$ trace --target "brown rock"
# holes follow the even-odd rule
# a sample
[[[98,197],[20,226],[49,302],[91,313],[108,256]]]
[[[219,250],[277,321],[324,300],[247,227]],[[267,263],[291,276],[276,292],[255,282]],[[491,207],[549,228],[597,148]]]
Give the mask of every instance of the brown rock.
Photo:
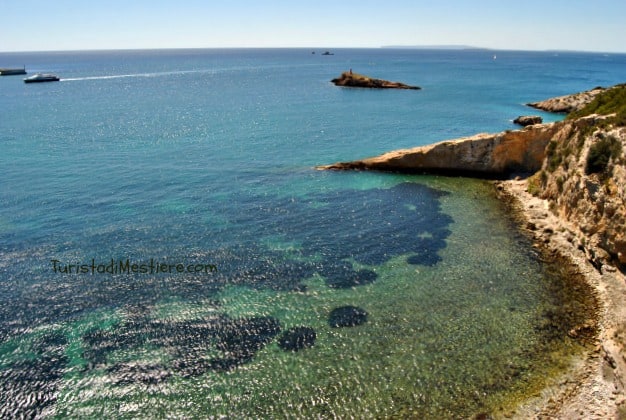
[[[528,126],[537,124],[541,124],[543,121],[541,117],[539,116],[519,116],[513,121],[514,123],[525,127]]]
[[[330,80],[337,86],[369,88],[388,89],[405,89],[418,90],[422,88],[398,82],[393,82],[380,79],[371,78],[366,76],[351,72],[345,72],[338,78]]]
[[[540,169],[545,155],[545,147],[553,136],[561,127],[561,123],[532,126],[524,130],[511,131],[495,134],[480,134],[470,137],[445,141],[432,145],[394,151],[379,156],[351,162],[344,162],[318,167],[318,169],[365,169],[402,172],[435,173],[454,175],[463,174],[494,178],[505,178],[516,172],[532,173]]]

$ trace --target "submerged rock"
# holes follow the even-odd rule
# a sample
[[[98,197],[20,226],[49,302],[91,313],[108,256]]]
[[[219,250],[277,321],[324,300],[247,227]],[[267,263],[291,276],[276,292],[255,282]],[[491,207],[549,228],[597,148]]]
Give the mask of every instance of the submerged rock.
[[[2,367],[0,371],[0,394],[3,400],[0,406],[0,418],[47,418],[51,408],[56,404],[68,360],[64,354],[47,354],[31,360],[21,360]]]
[[[126,385],[140,383],[150,385],[161,383],[165,381],[171,376],[171,372],[164,366],[156,364],[135,363],[119,363],[107,368],[106,372],[113,375],[115,384],[120,385]]]
[[[367,321],[368,312],[358,307],[352,306],[344,306],[336,308],[330,313],[328,322],[330,326],[334,328],[343,327],[349,327],[361,325]]]
[[[332,266],[327,270],[322,270],[322,275],[326,278],[326,283],[329,287],[337,289],[344,289],[356,286],[364,285],[372,283],[377,279],[377,275],[374,271],[366,269],[357,270],[357,272],[350,267],[338,265],[336,266]]]
[[[442,259],[437,253],[429,252],[425,252],[423,253],[416,254],[407,258],[407,262],[412,265],[420,265],[432,267],[439,263]]]
[[[147,346],[165,348],[172,356],[171,366],[163,368],[167,375],[162,373],[159,367],[150,366],[144,367],[138,365],[127,368],[122,377],[121,382],[128,382],[132,380],[132,374],[137,374],[138,381],[154,383],[167,379],[170,372],[179,374],[185,377],[201,375],[209,371],[227,371],[251,361],[257,352],[274,339],[281,331],[279,319],[271,317],[256,317],[235,319],[222,315],[192,320],[179,321],[157,320],[145,318],[116,324],[114,328],[105,330],[95,329],[82,336],[84,349],[83,356],[89,369],[108,366],[110,353],[124,349],[139,349]],[[218,354],[209,360],[207,354]]]
[[[212,359],[211,364],[212,368],[216,370],[229,370],[239,365],[249,362],[253,358],[255,354],[273,339],[280,331],[280,324],[278,319],[270,317],[254,317],[239,320],[227,325],[218,332],[218,340],[217,348],[223,352],[223,357]]]
[[[301,326],[302,327],[294,327],[284,332],[278,341],[278,346],[285,351],[293,351],[295,352],[313,346],[316,340],[316,333],[313,328]]]

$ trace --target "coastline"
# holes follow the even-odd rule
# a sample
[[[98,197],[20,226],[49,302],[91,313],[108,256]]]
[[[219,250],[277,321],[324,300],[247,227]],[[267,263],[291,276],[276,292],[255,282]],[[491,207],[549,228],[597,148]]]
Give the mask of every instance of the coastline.
[[[590,348],[573,361],[570,369],[552,382],[537,396],[517,407],[512,417],[522,419],[605,419],[609,418],[620,419],[626,417],[626,395],[624,389],[626,377],[626,357],[621,353],[626,344],[626,307],[622,304],[626,294],[626,278],[619,270],[605,267],[601,273],[592,265],[578,247],[572,233],[574,228],[550,212],[547,200],[536,197],[527,192],[527,179],[499,181],[494,182],[497,197],[511,208],[513,217],[520,229],[532,237],[534,247],[542,249],[569,262],[596,294],[599,306],[597,318],[598,334]]]
[[[562,320],[548,313],[548,327],[557,330],[575,346],[580,346],[580,352],[557,354],[548,349],[541,350],[563,369],[546,376],[524,397],[483,416],[490,418],[542,419],[626,419],[626,396],[624,388],[626,381],[626,305],[626,241],[623,230],[626,171],[626,136],[626,85],[617,85],[608,89],[598,88],[585,92],[547,100],[532,106],[554,112],[554,104],[576,112],[574,118],[555,123],[531,125],[523,129],[443,141],[427,146],[391,151],[378,156],[316,167],[321,170],[368,170],[411,173],[435,173],[495,179],[496,196],[507,208],[507,212],[522,234],[529,238],[541,261],[546,263],[548,279],[555,274],[562,281],[557,285],[548,283],[561,310]]]

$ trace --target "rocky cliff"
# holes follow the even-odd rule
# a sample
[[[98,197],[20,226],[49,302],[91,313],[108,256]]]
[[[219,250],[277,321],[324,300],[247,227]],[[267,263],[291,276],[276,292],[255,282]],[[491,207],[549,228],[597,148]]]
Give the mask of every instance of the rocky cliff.
[[[566,129],[559,131],[547,145],[542,169],[528,180],[528,189],[533,194],[547,200],[553,213],[573,226],[581,249],[586,251],[590,260],[598,267],[609,261],[625,269],[626,265],[626,85],[619,85],[599,92],[587,105],[572,113],[566,121]]]
[[[375,157],[349,162],[343,162],[317,167],[321,169],[361,169],[421,173],[438,173],[450,175],[465,175],[492,178],[505,178],[515,173],[533,173],[541,169],[547,145],[557,132],[563,129],[563,122],[541,125],[533,125],[522,130],[508,131],[496,134],[480,134],[470,137],[445,141],[432,145],[394,151]]]
[[[470,137],[446,141],[432,145],[394,151],[375,157],[323,166],[318,169],[338,169],[375,170],[420,173],[437,173],[447,175],[464,175],[503,179],[515,174],[534,174],[527,180],[529,191],[545,200],[552,212],[573,226],[575,239],[597,268],[609,261],[626,271],[626,84],[607,89],[599,88],[566,97],[555,98],[553,110],[576,110],[563,122],[530,126],[525,129],[494,134],[480,134]]]
[[[541,170],[528,180],[528,191],[548,201],[551,211],[575,227],[575,233],[580,248],[586,251],[590,260],[598,267],[610,261],[626,268],[626,127],[615,126],[607,122],[607,117],[593,115],[569,122],[566,130],[562,130],[551,140],[546,149],[546,156]]]

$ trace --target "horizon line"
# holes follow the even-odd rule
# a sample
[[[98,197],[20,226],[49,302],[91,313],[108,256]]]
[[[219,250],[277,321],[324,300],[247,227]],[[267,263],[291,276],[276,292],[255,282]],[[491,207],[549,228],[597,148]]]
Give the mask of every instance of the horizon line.
[[[626,51],[587,50],[550,48],[546,49],[499,48],[464,45],[449,44],[433,45],[399,45],[385,45],[370,47],[348,47],[344,46],[334,47],[325,47],[279,46],[247,47],[243,46],[229,47],[146,47],[124,48],[109,48],[42,50],[16,50],[0,51],[0,54],[23,53],[58,53],[81,52],[103,52],[126,51],[164,51],[187,50],[289,50],[322,50],[326,51],[337,50],[368,50],[385,49],[390,50],[394,49],[403,50],[425,50],[460,51],[474,50],[481,51],[500,51],[523,52],[552,52],[575,53],[623,54],[626,54]]]

